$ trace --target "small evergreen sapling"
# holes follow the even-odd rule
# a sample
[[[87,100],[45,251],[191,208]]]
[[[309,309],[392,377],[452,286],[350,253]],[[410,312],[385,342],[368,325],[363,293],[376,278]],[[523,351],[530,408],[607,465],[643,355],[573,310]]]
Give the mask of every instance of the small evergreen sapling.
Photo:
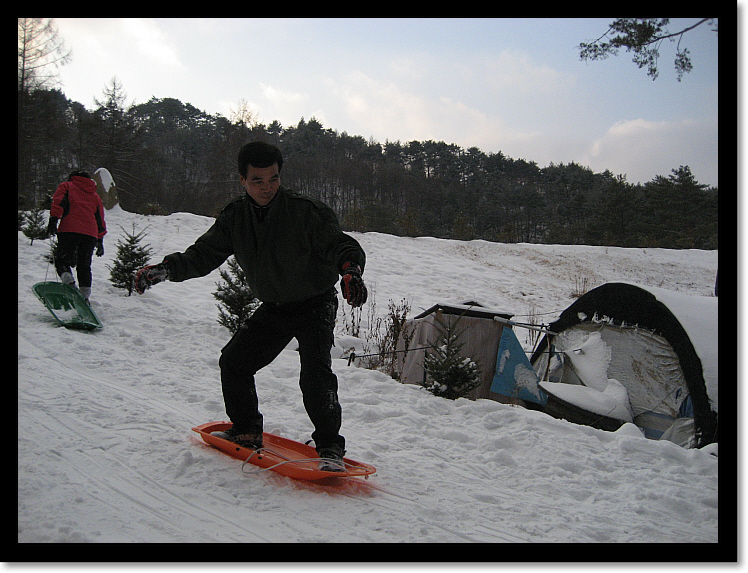
[[[420,383],[434,395],[450,399],[455,399],[466,396],[469,392],[481,384],[481,374],[478,364],[470,358],[461,356],[460,352],[465,343],[458,342],[465,329],[459,327],[459,318],[452,320],[448,318],[444,319],[440,312],[436,317],[436,326],[439,333],[439,337],[432,351],[426,354],[424,361],[424,368],[429,377]]]
[[[47,226],[45,222],[44,210],[41,208],[35,208],[25,215],[22,230],[25,236],[31,239],[32,246],[35,239],[46,239],[48,235]]]
[[[133,229],[132,233],[128,233],[125,229],[121,227],[125,235],[124,241],[118,240],[117,245],[117,255],[112,266],[106,265],[110,272],[110,282],[117,288],[122,288],[128,290],[128,296],[131,295],[134,289],[134,275],[136,271],[145,266],[148,265],[152,251],[149,246],[144,246],[140,244],[141,240],[145,237],[147,228],[137,234],[135,231],[135,224],[133,224]]]
[[[233,256],[228,261],[228,271],[223,269],[219,272],[223,281],[216,283],[218,290],[212,294],[218,302],[219,316],[218,322],[233,334],[247,321],[261,303],[254,295],[246,280],[246,275]]]

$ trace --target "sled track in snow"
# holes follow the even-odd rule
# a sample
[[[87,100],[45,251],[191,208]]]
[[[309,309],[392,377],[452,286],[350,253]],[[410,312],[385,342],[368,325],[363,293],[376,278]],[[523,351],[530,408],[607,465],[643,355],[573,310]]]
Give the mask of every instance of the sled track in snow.
[[[155,414],[178,414],[188,420],[187,424],[200,422],[193,414],[179,408],[173,404],[152,395],[145,393],[123,384],[119,384],[107,381],[106,379],[91,375],[84,370],[75,368],[58,363],[57,368],[70,373],[72,379],[85,379],[92,383],[95,387],[100,384],[127,396],[139,405],[144,406]]]
[[[52,457],[64,463],[64,467],[58,466],[61,475],[56,476],[56,487],[69,488],[80,501],[82,513],[86,511],[86,506],[95,505],[97,513],[116,524],[120,515],[130,515],[135,507],[147,531],[161,532],[163,538],[139,539],[138,524],[122,522],[118,526],[129,540],[148,541],[194,541],[193,527],[182,532],[185,523],[198,523],[204,532],[205,542],[271,542],[279,540],[263,536],[254,528],[248,529],[246,521],[221,511],[221,504],[213,503],[215,510],[208,507],[211,503],[203,493],[194,495],[195,503],[186,498],[189,493],[183,486],[164,485],[126,460],[127,452],[119,453],[96,438],[95,429],[102,429],[88,420],[73,419],[74,415],[57,407],[58,398],[35,395],[32,389],[23,395],[33,403],[46,402],[46,406],[27,410],[28,423],[33,423],[55,439],[33,454]],[[177,414],[181,417],[191,418],[190,414],[161,400],[124,386],[104,380],[60,363],[55,365],[56,380],[60,382],[66,378],[72,381],[86,380],[97,387],[104,387],[126,397],[128,401],[154,416],[160,414]],[[178,473],[176,459],[172,469]],[[86,438],[85,434],[93,430],[94,434]],[[108,528],[107,535],[111,535],[111,522]],[[103,541],[120,541],[116,538]]]
[[[86,490],[98,502],[112,509],[114,514],[122,512],[124,506],[141,508],[144,519],[157,520],[162,523],[161,529],[168,534],[169,540],[176,541],[179,537],[179,525],[184,519],[195,520],[204,525],[206,541],[223,542],[229,541],[244,542],[269,542],[274,541],[251,531],[247,531],[242,523],[215,512],[200,504],[192,502],[125,462],[120,455],[92,445],[95,455],[82,448],[77,448],[63,451],[49,450],[47,454],[57,456],[67,464],[66,475],[77,474],[86,480]],[[62,421],[58,416],[48,415],[37,422],[51,432],[65,431],[77,434],[76,429]],[[187,535],[185,540],[191,540],[191,536]],[[212,532],[219,533],[216,538]]]
[[[479,525],[480,531],[463,532],[454,527],[439,523],[438,518],[430,515],[434,513],[434,508],[419,501],[393,492],[383,487],[363,481],[360,488],[370,488],[382,494],[381,498],[363,497],[354,493],[345,492],[342,494],[354,500],[358,504],[362,504],[380,508],[394,515],[394,519],[401,519],[402,514],[419,515],[416,519],[424,533],[436,528],[452,537],[452,542],[468,542],[485,543],[508,542],[528,542],[532,539],[518,535],[514,532],[498,528],[493,524]],[[440,540],[440,542],[450,542],[447,540]]]
[[[538,540],[533,536],[512,530],[511,520],[507,519],[507,529],[503,529],[492,520],[485,520],[472,530],[461,531],[458,524],[447,525],[438,508],[408,496],[399,494],[370,482],[354,478],[359,484],[357,488],[367,488],[377,492],[379,496],[361,496],[358,492],[341,491],[342,494],[353,501],[354,506],[367,506],[382,514],[383,527],[387,520],[384,516],[397,521],[401,520],[404,513],[414,516],[415,526],[425,531],[441,531],[439,538],[445,542],[528,542]],[[69,373],[72,380],[84,379],[95,385],[102,385],[123,395],[140,407],[151,413],[154,419],[163,414],[176,414],[181,418],[196,422],[192,414],[172,404],[123,384],[107,381],[70,366],[60,365],[60,372]],[[190,511],[201,511],[199,506],[184,506],[185,502],[140,472],[131,468],[129,472],[122,473],[110,484],[120,496],[127,497],[138,491],[137,484],[146,481],[152,482],[155,492],[143,491],[147,496],[162,503],[171,498],[177,511],[183,510],[188,517],[195,518]],[[538,495],[535,500],[539,511],[558,510]],[[209,512],[205,515],[209,523],[222,517]],[[470,471],[457,470],[468,483],[471,478]],[[130,501],[145,506],[142,498],[135,496]],[[114,460],[119,467],[128,467],[119,460]],[[169,522],[159,511],[153,514]],[[162,490],[170,495],[159,495],[157,490]],[[512,500],[511,494],[504,494],[507,500]]]

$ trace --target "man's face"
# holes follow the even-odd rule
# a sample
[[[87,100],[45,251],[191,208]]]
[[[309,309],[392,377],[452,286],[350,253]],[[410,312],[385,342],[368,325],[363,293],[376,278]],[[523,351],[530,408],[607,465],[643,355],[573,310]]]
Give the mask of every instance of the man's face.
[[[263,168],[258,168],[248,165],[247,174],[246,178],[240,177],[241,182],[250,197],[261,206],[267,205],[273,199],[277,192],[280,185],[280,180],[277,163],[271,166]]]

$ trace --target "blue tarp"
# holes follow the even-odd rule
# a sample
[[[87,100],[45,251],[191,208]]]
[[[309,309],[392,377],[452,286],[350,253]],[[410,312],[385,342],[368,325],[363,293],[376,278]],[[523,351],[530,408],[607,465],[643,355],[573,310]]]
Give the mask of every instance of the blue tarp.
[[[506,396],[536,403],[540,405],[545,405],[547,397],[538,386],[538,378],[524,350],[518,340],[514,331],[510,328],[503,328],[499,346],[494,377],[490,391]]]

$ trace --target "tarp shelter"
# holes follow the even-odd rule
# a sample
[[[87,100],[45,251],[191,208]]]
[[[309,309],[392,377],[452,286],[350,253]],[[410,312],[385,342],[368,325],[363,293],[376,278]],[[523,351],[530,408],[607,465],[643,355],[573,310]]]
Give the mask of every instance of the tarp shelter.
[[[110,173],[106,168],[99,168],[94,172],[92,179],[97,183],[97,192],[102,199],[105,209],[110,210],[118,203],[117,189]]]
[[[528,408],[537,409],[546,405],[547,401],[547,396],[539,386],[539,380],[530,362],[513,329],[504,327],[501,334],[498,351],[495,371],[491,387],[491,392],[494,399],[506,403],[514,403]]]
[[[626,412],[603,412],[589,405],[596,396],[602,404],[615,402],[609,394],[626,395],[631,420],[643,430],[646,436],[655,439],[669,439],[681,445],[700,447],[718,441],[718,366],[718,298],[709,296],[692,296],[663,289],[620,283],[609,283],[589,291],[570,305],[548,329],[557,335],[543,337],[531,359],[535,371],[541,380],[540,387],[549,394],[546,412],[577,422],[612,430],[626,422]],[[587,364],[605,364],[607,370],[601,375],[613,381],[596,388],[574,389],[571,385],[581,386],[586,376],[600,380],[600,373],[582,373],[574,366],[575,358],[587,357]],[[592,360],[585,353],[585,346],[599,353],[601,348],[608,352],[604,360]]]
[[[400,382],[420,385],[427,375],[423,367],[426,348],[433,345],[440,339],[437,319],[444,320],[446,316],[455,321],[459,316],[459,327],[465,330],[458,342],[463,344],[460,354],[470,358],[478,364],[482,375],[482,384],[467,395],[470,399],[488,398],[506,402],[511,401],[491,391],[497,360],[497,355],[503,330],[511,330],[507,326],[494,320],[494,316],[509,320],[513,313],[490,309],[472,300],[461,304],[437,304],[405,323],[404,331],[412,335],[408,345],[409,351],[405,353],[405,341],[402,335],[398,341],[397,348],[397,369],[400,375]]]

